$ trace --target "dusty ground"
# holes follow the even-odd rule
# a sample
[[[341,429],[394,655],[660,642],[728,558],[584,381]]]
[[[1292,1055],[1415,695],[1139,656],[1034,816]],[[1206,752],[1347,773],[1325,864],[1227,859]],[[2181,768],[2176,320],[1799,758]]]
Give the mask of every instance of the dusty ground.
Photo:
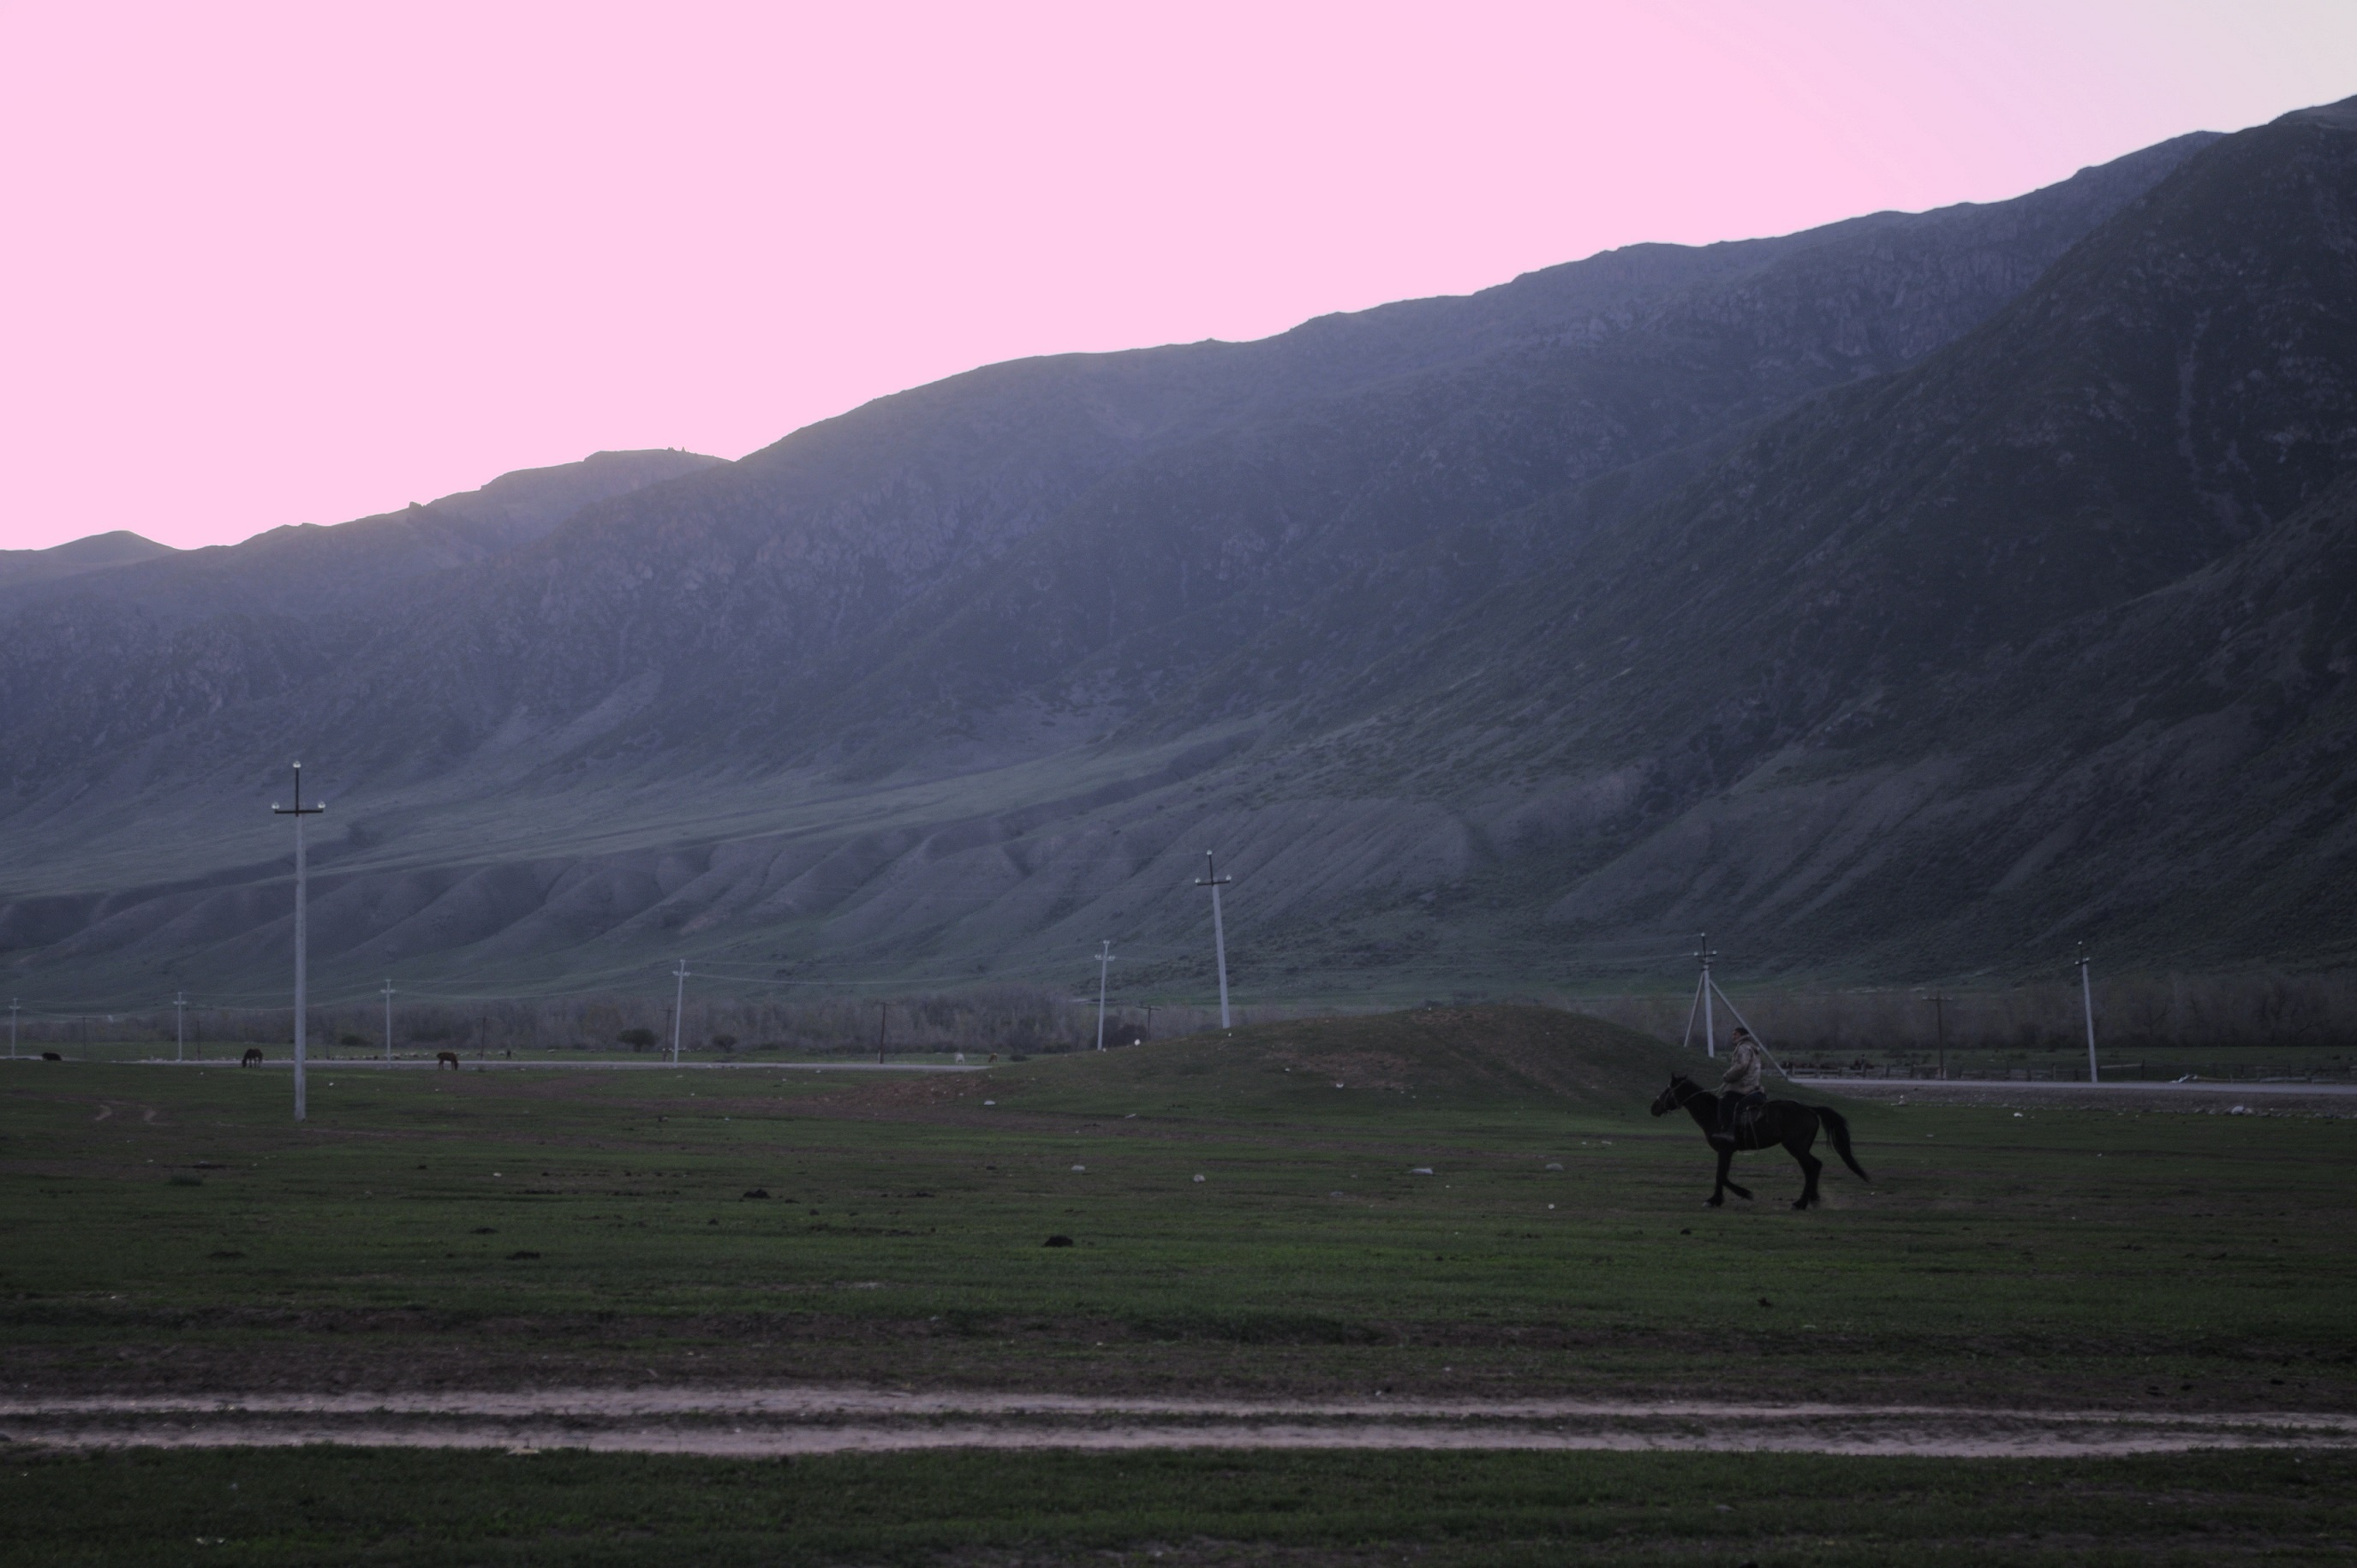
[[[2099,1083],[1983,1079],[1916,1079],[1811,1076],[1793,1080],[1773,1092],[1807,1101],[1812,1091],[1893,1104],[2014,1107],[2254,1115],[2357,1116],[2357,1084],[2327,1082],[2135,1081]]]
[[[937,1448],[1264,1448],[1770,1451],[1848,1455],[2040,1457],[2178,1452],[2199,1448],[2357,1447],[2357,1416],[2320,1412],[2048,1412],[1878,1404],[1381,1400],[1294,1402],[897,1391],[848,1388],[690,1389],[674,1387],[496,1393],[156,1396],[0,1399],[0,1439],[66,1447],[265,1447],[326,1443],[374,1446],[565,1449],[741,1456]]]

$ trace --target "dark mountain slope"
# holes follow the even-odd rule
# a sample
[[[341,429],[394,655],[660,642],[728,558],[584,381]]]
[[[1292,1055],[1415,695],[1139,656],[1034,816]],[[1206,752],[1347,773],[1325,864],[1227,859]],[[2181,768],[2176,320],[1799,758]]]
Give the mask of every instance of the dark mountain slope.
[[[1555,914],[1590,934],[1707,920],[1757,955],[1841,954],[1861,972],[1951,972],[1968,962],[2005,970],[2062,953],[2075,939],[2180,965],[2233,964],[2263,956],[2346,961],[2357,955],[2349,918],[2357,908],[2357,491],[2345,486],[2215,563],[2156,592],[2068,620],[2023,650],[1997,654],[1942,692],[1902,693],[1888,708],[1927,710],[1917,746],[1886,731],[1851,745],[1803,743],[1766,756],[1722,787],[1630,816],[1579,847],[1587,866]],[[1599,849],[1627,846],[1598,865]]]
[[[171,554],[173,549],[128,531],[120,530],[79,539],[44,549],[0,550],[0,586],[50,581]]]
[[[1977,883],[1999,903],[2022,906],[2016,921],[2032,937],[2075,922],[2100,926],[2113,941],[2216,964],[2254,950],[2357,955],[2357,474],[2217,562],[2148,595],[2072,622],[2022,651],[1955,720],[1954,730],[1976,736],[1974,776],[1983,788],[2030,785],[2037,806],[1980,839],[1986,856]]]
[[[1375,703],[1403,703],[1391,723],[1423,725],[1475,668],[1516,662],[1573,708],[1568,721],[1523,736],[1528,757],[1659,733],[1656,720],[1750,735],[1751,755],[1804,739],[1839,715],[1844,738],[1860,737],[1875,716],[1853,705],[1902,682],[1950,681],[1992,652],[2018,648],[2077,615],[2152,591],[2227,554],[2339,481],[2357,451],[2357,135],[2325,122],[2295,118],[2238,136],[2202,156],[2062,260],[2050,275],[1986,325],[1898,375],[1830,393],[1772,424],[1668,501],[1585,536],[1557,574],[1512,584],[1447,624],[1435,641],[1311,710],[1328,722]],[[1597,663],[1659,643],[1608,703],[1584,698]],[[1549,501],[1525,526],[1542,532],[1588,502],[1578,493]],[[1320,698],[1345,688],[1321,678]]]
[[[582,462],[509,473],[475,490],[339,525],[292,525],[264,532],[238,544],[178,552],[159,546],[111,553],[100,565],[111,568],[66,587],[25,585],[0,570],[0,617],[85,605],[114,612],[135,612],[157,626],[188,625],[221,615],[270,615],[301,619],[342,620],[371,611],[393,584],[477,567],[546,534],[590,504],[716,467],[720,460],[682,451],[598,452]],[[112,533],[39,553],[86,553],[100,541],[138,537]]]
[[[1609,822],[1579,817],[1544,874],[1577,889],[1555,906],[1587,931],[1706,922],[1782,954],[1840,951],[1930,963],[1940,950],[1990,954],[2136,918],[2212,957],[2276,948],[2352,880],[2340,768],[2347,651],[2336,563],[2357,450],[2357,126],[2334,116],[2298,116],[2237,137],[2190,162],[1984,328],[1889,381],[1834,393],[1769,427],[1681,497],[1597,536],[1566,570],[1495,594],[1387,666],[1307,674],[1315,728],[1366,715],[1329,763],[1412,790],[1443,790],[1458,770],[1620,779]],[[2293,686],[2209,658],[2245,636],[2246,602],[2273,604],[2273,626],[2300,628]],[[2140,900],[2213,892],[2229,867],[2251,907],[2234,916],[2211,896],[2195,913],[2163,923]],[[2143,705],[2147,679],[2207,705],[2175,724]],[[2203,656],[2198,682],[2149,628],[2158,623]],[[2296,773],[2276,748],[2308,735]],[[2255,796],[2274,802],[2268,826],[2249,818]],[[2284,854],[2325,858],[2285,875]],[[2309,913],[2260,920],[2258,905]]]
[[[867,600],[881,634],[800,646],[778,691],[747,692],[724,679],[667,714],[676,728],[729,722],[738,741],[768,722],[878,750],[878,761],[909,763],[949,738],[1002,734],[1038,705],[1116,719],[1224,658],[1237,639],[1287,619],[1361,566],[1514,510],[1543,495],[1608,474],[1628,476],[1609,491],[1618,506],[1651,492],[1637,471],[1684,448],[1704,447],[1819,389],[1889,371],[1987,316],[2119,201],[2190,149],[2190,137],[2017,202],[1907,218],[1886,215],[1784,242],[1760,265],[1686,290],[1626,324],[1590,323],[1440,368],[1317,399],[1143,456],[990,558]],[[708,622],[716,664],[721,649],[775,646],[791,591],[757,577],[759,608]],[[834,628],[850,618],[839,607],[791,619]],[[1577,542],[1574,530],[1532,543],[1556,553]]]
[[[1683,515],[1651,530],[1622,571],[1652,577],[1682,564],[1709,586],[1693,606],[1723,649],[1777,636],[1793,663],[1915,674],[1992,644],[2018,643],[2080,610],[2144,594],[2219,557],[2330,487],[2357,454],[2357,302],[2351,290],[2357,227],[2357,128],[2297,117],[2233,139],[2187,166],[2065,259],[2038,288],[1921,369],[1790,421],[1713,479]],[[1818,600],[1796,625],[1786,605]]]
[[[217,680],[207,735],[172,743],[180,759],[302,744],[369,771],[438,769],[493,739],[532,736],[554,758],[588,743],[612,753],[726,746],[759,757],[838,756],[889,725],[906,693],[857,686],[981,593],[976,578],[1036,535],[1019,575],[1071,541],[1103,531],[1092,497],[1123,509],[1157,569],[1125,602],[1167,622],[1248,585],[1273,606],[1313,589],[1335,554],[1356,555],[1457,519],[1520,507],[1555,488],[1720,432],[1814,388],[1886,371],[1986,316],[2076,239],[2206,140],[2188,136],[2008,203],[1864,219],[1797,236],[1701,248],[1641,246],[1530,276],[1465,300],[1426,301],[1313,323],[1262,344],[1209,344],[997,365],[880,402],[802,431],[739,463],[595,506],[547,540],[429,580],[348,562],[340,592],[307,577],[305,596],[355,617],[334,644],[288,650],[285,628],[225,622],[212,628],[217,663],[253,647],[243,685]],[[979,686],[957,693],[967,730],[1009,736],[989,709],[1062,697],[1030,690],[1103,639],[1053,636],[962,663]],[[20,780],[126,738],[125,724],[167,728],[188,706],[155,701],[97,727],[79,703],[47,716],[17,754]],[[1276,516],[1255,481],[1320,440],[1330,457]],[[1047,599],[1012,610],[1017,628],[1044,629],[1070,609],[1059,584],[1042,579]],[[931,725],[894,735],[879,759],[920,765],[937,733]],[[1308,578],[1268,592],[1269,531]],[[84,652],[125,635],[111,625],[50,625]],[[219,612],[275,610],[210,584],[204,599]],[[296,690],[275,681],[290,659],[317,671]],[[153,618],[177,613],[154,593],[140,602]],[[159,656],[134,637],[132,665]]]
[[[1185,880],[1210,844],[1237,868],[1238,973],[1260,987],[1446,972],[1514,982],[1706,923],[1779,962],[1880,972],[2029,962],[2042,941],[2129,912],[2090,886],[2185,886],[2148,862],[2096,859],[2077,779],[2146,769],[2148,843],[2193,843],[2252,757],[2307,768],[2274,816],[2284,843],[2328,844],[2337,727],[2330,616],[2283,607],[2336,568],[2283,531],[2342,525],[2348,135],[2329,119],[2295,119],[2197,150],[2179,145],[1999,207],[1871,220],[1753,247],[1598,258],[1584,274],[1311,325],[1279,340],[999,366],[860,410],[744,461],[609,500],[478,569],[396,586],[328,660],[203,718],[109,733],[106,783],[136,793],[149,837],[258,810],[259,757],[324,756],[349,837],[323,850],[314,950],[327,965],[545,979],[623,973],[658,950],[858,966],[861,975],[1017,972],[1112,931],[1192,953],[1202,910]],[[27,791],[5,826],[52,898],[0,913],[0,937],[57,972],[101,975],[151,962],[264,974],[284,949],[267,818],[135,887],[127,829],[66,857],[33,838],[71,793]],[[2282,584],[2274,624],[2320,627],[2316,683],[2261,703],[2247,679],[2184,725],[2104,732],[2030,699],[2065,656],[2116,682],[2147,604],[2210,575]],[[2331,870],[2254,886],[2170,937],[2181,950],[2235,955],[2326,895]],[[2198,593],[2164,623],[2192,637],[2250,588]],[[1189,984],[1194,959],[1142,961],[1142,983]]]
[[[17,784],[63,768],[83,773],[88,758],[313,685],[360,644],[370,624],[423,580],[427,596],[448,592],[452,580],[545,534],[587,504],[712,467],[719,460],[681,451],[600,452],[579,463],[510,473],[476,490],[334,527],[302,525],[274,529],[238,544],[186,551],[104,549],[103,559],[65,583],[0,574],[0,613],[12,633],[0,646],[0,714],[7,718],[11,772]],[[89,557],[97,540],[59,547]]]

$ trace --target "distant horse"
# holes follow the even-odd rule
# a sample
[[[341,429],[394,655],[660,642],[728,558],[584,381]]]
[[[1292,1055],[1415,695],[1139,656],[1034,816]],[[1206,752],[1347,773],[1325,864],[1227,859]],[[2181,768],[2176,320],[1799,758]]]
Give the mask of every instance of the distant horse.
[[[460,1070],[459,1057],[453,1051],[444,1050],[436,1053],[437,1070],[446,1066],[455,1071]]]
[[[64,1059],[59,1052],[45,1051],[40,1054],[43,1061],[54,1061],[60,1062]]]
[[[1847,1121],[1831,1107],[1811,1106],[1791,1100],[1770,1100],[1734,1129],[1734,1148],[1717,1146],[1717,1185],[1706,1205],[1718,1208],[1728,1190],[1749,1201],[1753,1194],[1729,1179],[1732,1156],[1738,1150],[1761,1150],[1780,1144],[1801,1165],[1804,1175],[1804,1188],[1792,1207],[1802,1210],[1820,1203],[1819,1176],[1824,1164],[1809,1152],[1822,1124],[1841,1161],[1863,1179],[1871,1179],[1852,1155]],[[1720,1096],[1702,1089],[1679,1072],[1650,1108],[1656,1118],[1682,1107],[1691,1114],[1707,1138],[1719,1129]]]
[[[260,1064],[264,1060],[264,1052],[257,1047],[250,1047],[242,1056],[240,1066],[246,1067]]]

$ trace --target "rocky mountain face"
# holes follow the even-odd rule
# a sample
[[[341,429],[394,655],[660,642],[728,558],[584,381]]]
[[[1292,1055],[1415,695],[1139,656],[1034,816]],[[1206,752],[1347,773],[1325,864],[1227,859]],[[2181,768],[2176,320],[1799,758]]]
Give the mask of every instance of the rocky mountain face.
[[[266,798],[297,752],[334,800],[314,890],[313,954],[328,976],[397,973],[516,986],[641,983],[656,955],[680,953],[741,980],[1068,978],[1100,936],[1131,948],[1133,987],[1190,993],[1209,971],[1194,874],[1207,847],[1232,872],[1233,967],[1265,994],[1524,985],[1657,967],[1701,926],[1760,968],[1906,977],[2033,968],[2081,937],[2201,962],[2336,957],[2350,941],[2349,663],[2357,413],[2357,124],[2330,109],[2225,138],[2185,137],[2008,203],[1863,219],[1777,240],[1614,252],[1474,295],[1318,320],[1273,339],[1001,364],[870,404],[731,465],[669,454],[609,455],[391,517],[0,588],[0,693],[10,736],[0,961],[59,987],[265,985],[285,964],[287,850]]]
[[[414,593],[431,595],[548,533],[587,504],[710,468],[719,460],[677,451],[599,453],[580,463],[511,473],[479,489],[337,526],[298,525],[272,530],[235,545],[177,552],[121,532],[26,555],[91,559],[101,542],[135,541],[70,574],[0,570],[0,619],[15,631],[0,650],[0,714],[5,714],[17,800],[34,779],[88,775],[90,758],[209,723],[244,705],[307,692],[365,639],[366,630],[407,612]]]
[[[115,531],[76,540],[47,549],[0,550],[0,585],[54,581],[85,573],[168,555],[173,549],[129,531]]]

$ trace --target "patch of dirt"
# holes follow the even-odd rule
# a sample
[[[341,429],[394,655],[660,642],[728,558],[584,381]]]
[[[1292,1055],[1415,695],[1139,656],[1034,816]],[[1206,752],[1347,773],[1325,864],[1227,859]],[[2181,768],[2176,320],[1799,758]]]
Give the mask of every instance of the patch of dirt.
[[[0,1433],[6,1440],[54,1447],[344,1445],[586,1450],[743,1456],[931,1448],[1082,1449],[1216,1448],[1789,1452],[1851,1455],[2078,1457],[2222,1448],[2357,1449],[2357,1417],[2326,1412],[2168,1413],[2102,1410],[2042,1412],[1913,1405],[1752,1404],[1713,1402],[1468,1401],[1388,1400],[1275,1402],[785,1387],[763,1389],[565,1390],[513,1393],[231,1393],[0,1400]]]
[[[1807,1078],[1794,1081],[1791,1093],[1805,1100],[1808,1090],[1888,1104],[1910,1101],[1923,1104],[1963,1105],[2020,1110],[2093,1110],[2225,1115],[2242,1104],[2251,1115],[2290,1115],[2339,1119],[2357,1116],[2357,1086],[2343,1084],[2123,1081],[2099,1084],[1989,1079],[1857,1079]]]

